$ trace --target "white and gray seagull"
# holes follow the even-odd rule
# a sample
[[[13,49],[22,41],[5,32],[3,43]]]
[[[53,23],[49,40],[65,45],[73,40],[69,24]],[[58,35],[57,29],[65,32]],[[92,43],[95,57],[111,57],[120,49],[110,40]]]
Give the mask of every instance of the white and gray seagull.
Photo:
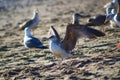
[[[43,45],[43,44],[39,39],[32,36],[30,32],[31,27],[30,29],[30,27],[26,27],[24,30],[25,33],[24,38],[24,46],[27,48],[39,48],[43,49],[47,48],[47,47]]]
[[[114,21],[117,25],[118,26],[120,27],[120,0],[118,0],[117,13],[116,10],[115,12],[113,8],[111,14],[109,14],[106,18],[105,24],[106,22],[106,21],[110,20]]]
[[[82,37],[86,38],[90,38],[88,39],[99,37],[105,36],[105,35],[104,33],[100,31],[89,27],[85,25],[79,24],[79,22],[78,18],[75,18],[79,16],[78,14],[75,14],[73,18],[73,22],[67,25],[65,35],[65,37],[61,40],[59,35],[53,26],[50,27],[50,30],[51,28],[53,34],[49,37],[50,43],[50,47],[49,45],[50,51],[56,56],[54,57],[65,59],[63,58],[68,58],[73,56],[72,51],[75,47],[76,43],[79,38],[84,38]],[[74,21],[75,20],[77,21]]]
[[[39,17],[39,13],[38,9],[35,9],[33,13],[33,17],[27,21],[26,21],[18,27],[20,27],[20,30],[24,30],[26,27],[35,28],[35,26],[37,26],[40,20]]]

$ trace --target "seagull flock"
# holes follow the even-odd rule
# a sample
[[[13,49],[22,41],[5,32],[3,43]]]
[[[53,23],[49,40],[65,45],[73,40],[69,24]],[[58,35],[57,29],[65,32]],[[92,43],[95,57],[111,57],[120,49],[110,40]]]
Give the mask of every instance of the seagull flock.
[[[103,26],[100,28],[104,28],[104,25],[111,22],[111,21],[115,23],[116,25],[120,27],[120,0],[114,0],[111,2],[107,3],[104,7],[106,10],[106,14],[96,15],[95,17],[91,18],[89,18],[87,23],[85,24],[80,24],[79,17],[81,17],[82,16],[78,13],[73,13],[72,18],[73,18],[72,22],[67,24],[66,29],[65,35],[63,39],[62,40],[57,31],[54,27],[55,26],[50,26],[50,30],[51,34],[50,33],[48,39],[49,41],[49,48],[52,53],[53,53],[56,58],[60,58],[63,59],[73,57],[73,52],[72,52],[76,45],[76,41],[77,42],[79,38],[88,38],[90,39],[105,36],[104,29],[103,30],[99,30],[89,27],[90,26]],[[29,20],[25,22],[21,25],[20,26],[20,30],[24,30],[24,46],[27,48],[37,48],[44,49],[48,48],[47,46],[43,46],[45,45],[40,41],[40,39],[33,37],[33,35],[31,33],[31,29],[38,25],[38,24],[40,21],[39,16],[39,12],[37,8],[35,11],[34,9],[33,17]],[[119,45],[118,43],[117,48],[120,48],[120,44]]]

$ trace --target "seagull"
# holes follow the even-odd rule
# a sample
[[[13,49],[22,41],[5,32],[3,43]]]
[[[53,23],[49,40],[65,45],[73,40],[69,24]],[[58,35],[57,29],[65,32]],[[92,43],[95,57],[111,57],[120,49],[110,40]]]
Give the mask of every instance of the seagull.
[[[99,14],[93,17],[94,18],[90,18],[88,19],[88,23],[85,25],[90,26],[101,26],[101,31],[105,31],[105,29],[104,25],[107,25],[108,23],[112,24],[111,23],[113,24],[113,22],[109,21],[111,20],[108,20],[105,22],[107,16],[111,14],[111,13],[115,13],[116,9],[113,10],[115,11],[111,10],[114,8],[109,7],[107,8],[106,9],[106,14]]]
[[[38,9],[35,9],[33,13],[33,17],[29,20],[25,22],[19,26],[21,31],[22,30],[23,30],[27,27],[31,27],[32,28],[38,25],[38,24],[40,20],[39,21],[39,16],[38,12],[39,14]]]
[[[106,15],[98,14],[100,15],[94,16],[94,17],[89,19],[87,24],[85,25],[90,26],[97,26],[104,25],[104,21],[106,20]],[[84,17],[78,13],[74,13],[72,17],[73,17],[73,22],[71,23],[75,24],[79,24],[79,17]]]
[[[118,11],[114,8],[108,7],[107,9],[106,7],[106,16],[112,13],[113,9],[114,9],[114,12],[116,12]]]
[[[119,5],[118,4],[118,0],[114,0],[110,3],[112,4],[109,4],[109,7],[107,4],[106,9],[106,14],[100,14],[96,16],[94,16],[94,17],[89,19],[87,24],[85,25],[92,26],[101,26],[101,31],[105,31],[105,29],[104,25],[108,24],[110,21],[111,26],[113,24],[112,20],[111,22],[110,19],[108,20],[105,19],[112,13],[117,13],[116,12],[115,6]],[[113,15],[114,14],[112,14],[111,18]],[[113,8],[113,6],[114,6],[114,7]],[[105,21],[106,21],[106,22],[105,23]]]
[[[43,45],[43,44],[39,39],[32,36],[30,32],[31,27],[30,29],[30,27],[26,27],[24,30],[25,33],[24,38],[24,46],[27,48],[39,48],[43,49],[47,48],[47,47]]]
[[[110,20],[114,21],[117,25],[118,26],[120,27],[120,0],[118,0],[118,4],[117,11],[118,12],[114,11],[114,8],[113,11],[112,10],[111,14],[110,14],[106,17],[105,24],[106,22],[106,21]]]
[[[112,13],[107,14],[106,19],[104,23],[106,23],[106,21],[110,21],[110,25],[112,28],[116,26],[117,26],[117,25],[114,20],[113,20],[116,13],[117,13],[116,9],[112,9],[111,12]]]
[[[88,23],[85,25],[90,26],[101,26],[101,31],[102,31],[106,30],[104,29],[104,25],[105,25],[108,23],[109,23],[109,21],[107,22],[106,23],[106,24],[105,23],[104,23],[106,19],[106,15],[104,14],[99,14],[99,15],[92,17],[94,18],[89,18]]]
[[[72,51],[75,47],[76,43],[79,38],[89,38],[89,39],[105,36],[105,35],[104,33],[100,31],[89,27],[85,25],[79,24],[79,22],[78,18],[75,18],[79,15],[78,14],[73,17],[73,22],[68,24],[67,24],[65,36],[63,39],[60,39],[60,37],[58,33],[54,27],[52,26],[49,28],[51,29],[53,34],[48,38],[50,42],[49,45],[50,43],[49,49],[50,47],[50,51],[56,56],[54,57],[65,59],[65,58],[69,58],[73,56],[73,52]],[[75,20],[77,21],[74,21]]]
[[[98,16],[94,16],[94,17],[89,19],[87,24],[85,25],[90,26],[99,26],[104,25],[104,23],[106,19],[106,15],[96,15]],[[78,13],[74,13],[73,16],[73,24],[79,24],[79,18],[77,17],[81,17],[83,16]]]
[[[106,13],[108,16],[111,12],[113,8],[115,12],[117,12],[118,2],[118,0],[112,0],[114,1],[108,3],[111,3],[104,6],[105,9],[106,7]]]

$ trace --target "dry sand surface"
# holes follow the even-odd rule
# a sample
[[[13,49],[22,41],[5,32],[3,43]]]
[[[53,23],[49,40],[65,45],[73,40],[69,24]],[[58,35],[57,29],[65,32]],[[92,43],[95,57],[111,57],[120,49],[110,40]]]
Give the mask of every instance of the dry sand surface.
[[[120,42],[120,28],[118,27],[112,28],[108,25],[105,27],[107,28],[105,31],[106,36],[95,39],[87,40],[89,39],[81,39],[78,41],[76,46],[74,50],[74,54],[78,57],[64,60],[61,63],[61,65],[58,65],[58,60],[54,58],[54,55],[47,49],[41,50],[43,49],[26,49],[23,44],[24,31],[19,31],[19,29],[18,25],[31,17],[35,8],[38,8],[40,13],[39,13],[41,21],[40,22],[37,29],[34,30],[34,36],[40,38],[46,46],[49,46],[49,42],[45,39],[49,36],[48,35],[49,28],[52,24],[56,28],[61,36],[62,37],[64,37],[64,35],[67,23],[70,23],[72,18],[71,15],[75,12],[77,12],[81,14],[86,16],[85,18],[81,18],[79,23],[83,24],[86,23],[88,18],[94,16],[98,14],[105,14],[105,10],[103,7],[103,5],[112,0],[0,0],[0,80],[120,80],[120,50],[116,49],[116,45]],[[93,27],[92,25],[93,28],[100,29],[100,26]]]

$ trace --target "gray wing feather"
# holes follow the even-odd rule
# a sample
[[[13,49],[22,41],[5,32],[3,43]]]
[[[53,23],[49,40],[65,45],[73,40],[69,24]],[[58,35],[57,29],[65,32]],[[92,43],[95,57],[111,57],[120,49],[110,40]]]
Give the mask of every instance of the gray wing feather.
[[[35,38],[32,37],[32,38],[26,41],[25,44],[28,46],[26,47],[33,48],[39,48],[43,46],[43,44],[39,39]]]

